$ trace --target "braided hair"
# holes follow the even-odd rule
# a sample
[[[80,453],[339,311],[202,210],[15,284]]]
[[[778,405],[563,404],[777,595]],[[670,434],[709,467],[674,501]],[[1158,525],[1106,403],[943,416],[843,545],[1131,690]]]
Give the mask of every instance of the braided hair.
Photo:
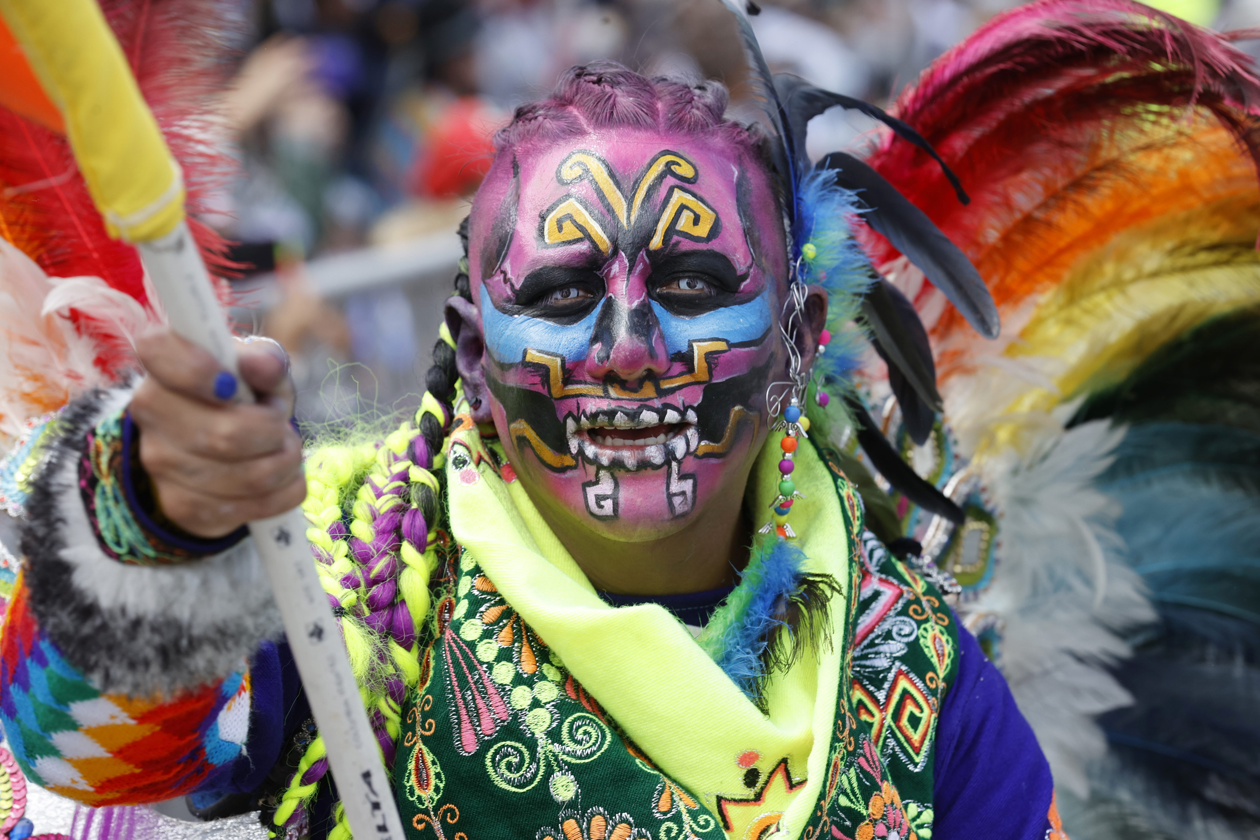
[[[426,390],[417,413],[378,442],[322,447],[307,464],[308,495],[302,507],[311,526],[308,532],[324,588],[338,616],[354,674],[386,765],[392,767],[401,731],[403,707],[408,693],[421,678],[422,636],[431,601],[429,582],[439,563],[439,531],[445,527],[444,480],[438,464],[460,389],[454,348],[459,324],[453,331],[444,324],[433,350],[433,363],[425,376]],[[271,837],[305,833],[310,806],[329,770],[324,739],[317,733],[303,747],[291,776],[263,814]],[[467,273],[468,219],[459,228],[465,254],[454,282],[456,295],[471,301],[470,281]],[[349,840],[349,830],[341,803],[337,804],[330,840]]]
[[[440,534],[447,528],[441,456],[461,390],[455,352],[459,326],[442,325],[418,413],[377,442],[320,447],[307,463],[308,496],[302,507],[312,527],[308,530],[324,588],[340,621],[352,668],[387,767],[394,764],[407,695],[420,682],[431,600],[430,581],[441,561]],[[727,142],[770,171],[765,143],[759,132],[722,117],[729,100],[726,88],[715,82],[686,83],[662,78],[650,79],[611,62],[598,62],[566,71],[549,99],[518,107],[510,124],[495,134],[496,166],[512,159],[509,150],[554,142],[602,127],[653,128],[678,134],[699,135]],[[310,806],[329,771],[323,738],[317,733],[301,742],[295,770],[262,815],[271,837],[301,835],[308,829]],[[466,217],[459,229],[464,251],[454,283],[456,295],[472,302],[469,268],[469,221]],[[350,834],[342,805],[338,802],[329,840],[349,840]]]

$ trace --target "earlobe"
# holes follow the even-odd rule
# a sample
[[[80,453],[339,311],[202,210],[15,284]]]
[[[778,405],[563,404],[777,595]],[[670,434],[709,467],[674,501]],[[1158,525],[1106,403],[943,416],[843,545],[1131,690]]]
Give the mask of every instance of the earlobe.
[[[482,359],[485,349],[483,329],[480,316],[473,303],[459,296],[447,300],[444,316],[449,331],[456,341],[456,367],[462,382],[464,394],[470,405],[473,421],[479,424],[493,422],[489,404]]]
[[[812,365],[817,352],[819,338],[826,326],[828,307],[828,292],[820,285],[809,285],[807,291],[795,340],[796,347],[801,359],[802,369],[808,370]]]

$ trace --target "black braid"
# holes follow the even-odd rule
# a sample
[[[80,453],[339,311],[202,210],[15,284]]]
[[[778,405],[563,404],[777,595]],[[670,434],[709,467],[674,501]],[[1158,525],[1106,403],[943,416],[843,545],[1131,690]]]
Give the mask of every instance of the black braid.
[[[447,426],[443,427],[430,413],[421,418],[420,431],[431,453],[439,453],[450,421],[453,416],[453,401],[459,377],[456,361],[456,353],[444,340],[438,339],[433,348],[433,364],[426,373],[425,382],[428,392],[438,400],[446,410]],[[463,248],[463,254],[454,283],[456,294],[471,302],[471,292],[468,274],[468,236],[469,218],[465,217],[459,226],[458,231]],[[451,327],[452,337],[457,339],[459,327],[458,322]]]

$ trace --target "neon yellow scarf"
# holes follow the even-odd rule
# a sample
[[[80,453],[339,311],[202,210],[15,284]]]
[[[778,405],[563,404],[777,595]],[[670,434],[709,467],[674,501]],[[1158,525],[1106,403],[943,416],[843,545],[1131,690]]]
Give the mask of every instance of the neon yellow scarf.
[[[666,774],[686,787],[716,814],[718,797],[746,797],[739,757],[751,751],[788,762],[786,778],[766,791],[765,800],[734,823],[730,836],[741,837],[752,819],[781,811],[780,836],[796,836],[818,802],[836,721],[846,628],[850,543],[832,477],[811,446],[798,449],[793,480],[805,497],[795,504],[792,517],[808,560],[804,571],[829,573],[845,590],[829,611],[831,645],[807,653],[786,673],[773,674],[766,688],[766,713],[761,712],[697,645],[683,624],[657,604],[615,608],[605,603],[543,519],[517,480],[505,481],[476,456],[485,452],[476,428],[466,423],[447,444],[468,446],[479,468],[456,470],[447,457],[450,521],[454,537],[472,556],[507,601],[560,658],[571,673]],[[777,435],[770,438],[755,464],[747,498],[752,511],[768,512],[779,479]]]

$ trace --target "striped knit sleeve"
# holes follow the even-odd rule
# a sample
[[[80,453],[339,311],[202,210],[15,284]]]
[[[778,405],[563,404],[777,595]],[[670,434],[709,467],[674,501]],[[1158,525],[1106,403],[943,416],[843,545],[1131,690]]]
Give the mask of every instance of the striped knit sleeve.
[[[259,784],[278,757],[289,701],[283,695],[275,645],[265,640],[280,637],[280,624],[265,575],[250,541],[238,535],[217,545],[185,539],[146,515],[126,467],[136,466],[126,434],[130,388],[94,392],[72,403],[51,422],[34,453],[25,457],[5,506],[19,507],[22,571],[15,582],[0,633],[0,721],[15,756],[33,782],[91,806],[159,801],[194,792],[248,791]]]
[[[141,698],[98,690],[62,654],[32,616],[29,591],[19,575],[0,635],[0,720],[11,749],[28,778],[51,791],[93,806],[143,803],[172,798],[199,790],[228,787],[245,753],[251,715],[251,678],[245,666],[222,678],[166,698]]]

